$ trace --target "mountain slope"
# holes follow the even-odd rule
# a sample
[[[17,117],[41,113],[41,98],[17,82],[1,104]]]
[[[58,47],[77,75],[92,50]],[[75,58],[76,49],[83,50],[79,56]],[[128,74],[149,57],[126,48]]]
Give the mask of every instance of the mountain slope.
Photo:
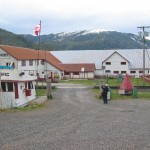
[[[40,49],[53,50],[90,50],[95,49],[93,50],[113,49],[138,49],[143,48],[142,40],[136,35],[129,33],[123,33],[114,31],[96,30],[84,30],[82,31],[77,32],[63,33],[65,32],[55,34],[41,35],[40,38]],[[14,45],[15,46],[28,47],[36,49],[38,48],[38,42],[39,40],[37,36],[29,35],[30,34],[19,35],[0,29],[0,44]],[[150,40],[147,40],[146,43],[147,44],[147,48],[150,48]]]
[[[97,50],[102,49],[138,49],[143,47],[142,40],[140,40],[138,36],[133,34],[128,33],[124,33],[113,31],[103,31],[95,32],[89,31],[83,30],[85,31],[66,33],[61,33],[45,35],[41,35],[41,46],[42,48],[52,50],[52,49],[59,50],[89,50],[93,49]],[[26,35],[23,36],[35,43],[39,42],[38,41],[37,37]],[[150,47],[150,41],[146,41],[147,47]]]
[[[3,45],[8,45],[22,47],[26,47],[33,48],[33,42],[31,41],[29,41],[21,35],[18,35],[8,31],[4,30],[0,28],[0,44]]]

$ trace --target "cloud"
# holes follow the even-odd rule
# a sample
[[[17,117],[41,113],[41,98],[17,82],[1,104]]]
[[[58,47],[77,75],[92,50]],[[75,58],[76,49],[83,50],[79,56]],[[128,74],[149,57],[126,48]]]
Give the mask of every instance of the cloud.
[[[34,28],[34,25],[38,24],[40,19],[42,21],[43,33],[47,33],[63,31],[73,31],[83,29],[105,28],[109,28],[113,30],[115,29],[124,31],[128,30],[131,31],[139,25],[147,25],[150,21],[149,4],[149,0],[107,0],[48,0],[11,0],[13,1],[7,0],[0,0],[0,5],[3,6],[0,10],[0,14],[2,14],[0,20],[1,27],[10,29],[15,32],[20,33],[32,33],[32,30],[29,28]]]

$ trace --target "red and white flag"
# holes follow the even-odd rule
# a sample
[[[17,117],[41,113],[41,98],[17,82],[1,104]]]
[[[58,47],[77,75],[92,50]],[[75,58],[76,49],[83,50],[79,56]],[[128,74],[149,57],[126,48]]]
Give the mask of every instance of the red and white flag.
[[[40,30],[41,32],[41,22],[40,20],[40,24],[37,25],[34,30],[35,33],[38,37]]]

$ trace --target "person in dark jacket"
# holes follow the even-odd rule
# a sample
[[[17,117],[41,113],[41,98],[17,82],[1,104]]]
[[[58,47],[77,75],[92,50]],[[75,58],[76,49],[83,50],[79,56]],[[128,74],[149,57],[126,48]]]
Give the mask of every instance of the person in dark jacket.
[[[102,90],[102,96],[104,104],[107,104],[107,97],[108,89],[108,85],[106,84],[101,86]]]

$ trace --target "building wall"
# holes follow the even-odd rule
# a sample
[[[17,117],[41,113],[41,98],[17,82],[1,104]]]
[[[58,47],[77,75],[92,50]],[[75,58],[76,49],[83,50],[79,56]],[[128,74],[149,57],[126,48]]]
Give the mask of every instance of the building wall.
[[[80,76],[79,74],[80,78],[82,78],[90,79],[94,78],[94,72],[80,72]]]
[[[6,63],[14,63],[16,69],[17,68],[18,68],[17,60],[6,52],[4,50],[0,48],[0,66],[6,66]]]
[[[33,81],[33,86],[34,86],[32,90],[31,88],[31,96],[26,96],[24,89],[25,89],[25,83],[23,82],[19,82],[18,84],[19,98],[20,99],[15,99],[16,105],[19,106],[23,105],[36,98],[35,84]]]
[[[79,72],[79,74],[77,75],[72,72],[71,71],[69,75],[64,75],[66,78],[71,79],[93,79],[94,77],[94,72]]]
[[[41,64],[41,60],[39,60],[39,64],[37,67],[37,60],[33,60],[33,65],[29,65],[29,60],[26,60],[26,65],[24,66],[22,66],[22,62],[20,59],[18,62],[18,69],[26,70],[24,71],[27,72],[30,74],[32,74],[36,76],[37,74],[37,69],[39,73],[40,78],[41,76],[42,78],[42,73],[44,70],[44,65]]]
[[[143,76],[143,71],[142,67],[141,69],[130,69],[130,73],[131,76]],[[150,74],[150,70],[149,72],[150,69],[147,69],[145,71],[145,75],[149,75]],[[131,71],[135,71],[135,73],[132,73]],[[140,72],[141,70],[142,72]]]
[[[97,69],[96,71],[95,69],[94,75],[98,77],[98,76],[105,75],[105,70],[101,69]]]
[[[37,78],[38,77],[29,75],[29,72],[25,72],[24,70],[12,69],[2,69],[1,71],[0,69],[1,75],[1,80],[15,80],[19,81],[19,80],[23,81],[30,80],[36,80]],[[22,76],[21,73],[24,73]]]
[[[104,61],[102,65],[105,66],[104,72],[106,76],[108,73],[108,75],[112,74],[110,75],[117,75],[119,73],[125,74],[128,73],[128,74],[130,73],[129,68],[129,64],[130,66],[129,62],[118,54],[116,53],[115,52],[112,56],[105,61]],[[126,63],[125,65],[121,65],[121,62],[125,62]],[[112,63],[109,65],[105,64],[107,63],[110,62]],[[110,73],[109,73],[105,70],[110,70]],[[118,73],[114,73],[114,71],[118,71]],[[124,71],[127,73],[122,73],[122,71]]]
[[[45,70],[49,71],[46,73],[52,72],[54,74],[52,75],[58,74],[59,75],[59,79],[62,79],[62,74],[63,72],[52,65],[48,63],[45,65]]]
[[[18,63],[19,68],[21,68],[25,70],[29,70],[27,71],[28,73],[30,69],[31,70],[33,70],[35,76],[36,74],[36,72],[38,68],[39,77],[41,78],[45,78],[46,74],[46,69],[48,74],[51,70],[53,73],[54,74],[59,74],[60,80],[61,78],[61,71],[52,65],[48,63],[45,61],[44,60],[44,65],[42,64],[41,63],[42,60],[39,60],[39,64],[37,67],[37,60],[33,60],[33,66],[30,66],[29,64],[29,60],[26,60],[26,66],[22,66],[21,63],[21,61],[18,62]],[[31,71],[29,72],[31,73],[33,72]]]
[[[15,100],[15,96],[14,92],[1,92],[0,97],[0,108],[9,108],[16,107],[16,104],[14,98]]]
[[[1,97],[0,102],[0,108],[9,108],[16,107],[27,104],[30,101],[36,98],[35,84],[33,81],[33,89],[31,89],[31,96],[26,96],[25,92],[24,88],[25,90],[25,82],[18,82],[18,92],[19,98],[15,99],[15,92],[15,88],[13,88],[14,90],[11,92],[1,92],[0,95],[1,96],[0,99]]]

